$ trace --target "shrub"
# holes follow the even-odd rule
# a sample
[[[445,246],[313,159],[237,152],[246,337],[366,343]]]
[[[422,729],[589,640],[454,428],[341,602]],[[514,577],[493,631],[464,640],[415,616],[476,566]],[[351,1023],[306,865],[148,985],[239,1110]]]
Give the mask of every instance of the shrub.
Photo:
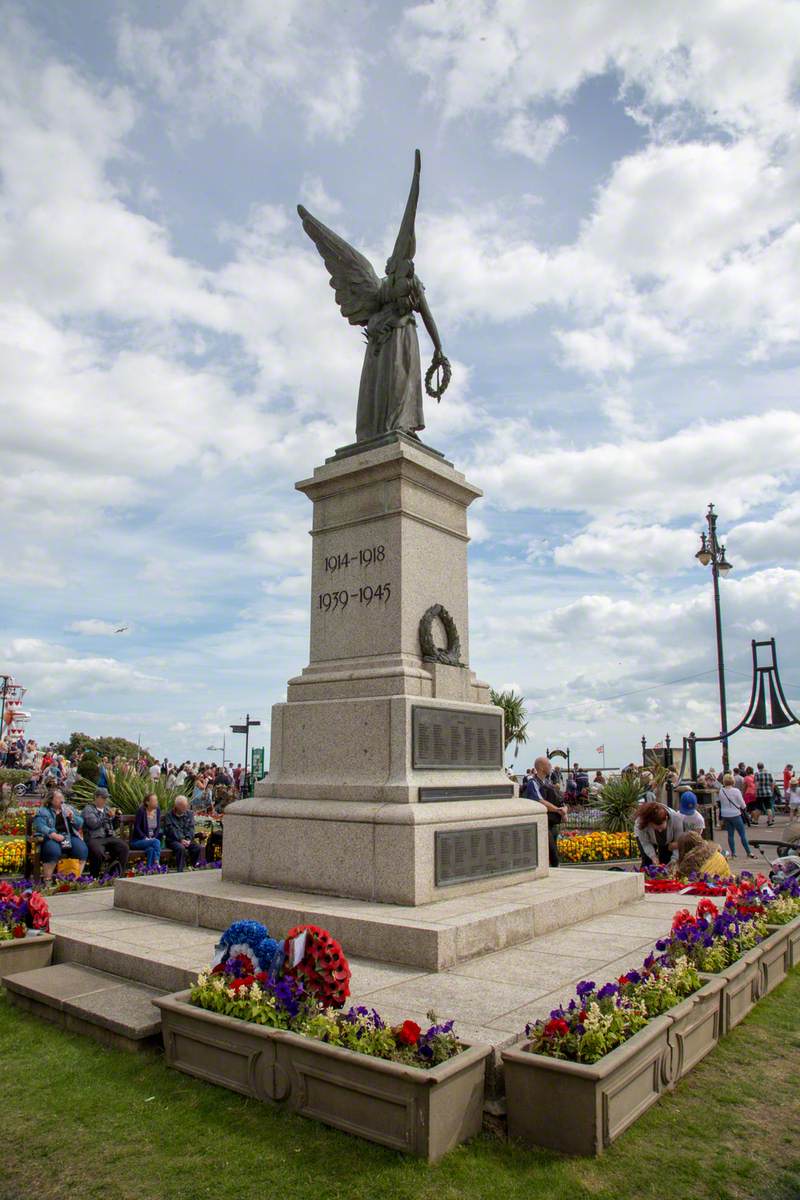
[[[163,779],[154,781],[148,776],[143,777],[134,771],[124,772],[107,769],[108,787],[111,804],[125,814],[134,814],[143,802],[146,795],[154,792],[157,796],[160,807],[164,810],[171,808],[177,795],[181,794],[189,795],[189,787],[169,789]],[[89,803],[94,799],[96,784],[79,776],[73,785],[72,798],[79,804]]]
[[[599,806],[602,812],[603,828],[608,832],[616,833],[630,831],[633,827],[636,812],[642,793],[642,786],[638,776],[619,776],[610,778],[604,786],[599,798]]]

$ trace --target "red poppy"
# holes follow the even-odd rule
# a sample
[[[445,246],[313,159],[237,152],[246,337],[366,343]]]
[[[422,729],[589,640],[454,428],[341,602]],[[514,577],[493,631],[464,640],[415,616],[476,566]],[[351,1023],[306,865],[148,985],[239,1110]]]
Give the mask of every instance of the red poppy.
[[[33,891],[28,898],[28,904],[34,927],[40,929],[49,930],[49,922],[50,914],[48,906],[43,896],[38,892]]]
[[[396,1033],[397,1042],[407,1045],[414,1045],[418,1042],[421,1032],[420,1026],[411,1020],[405,1020],[402,1025],[397,1028]]]
[[[687,909],[682,909],[675,913],[671,927],[673,931],[678,929],[684,926],[694,924],[695,919],[691,912]]]

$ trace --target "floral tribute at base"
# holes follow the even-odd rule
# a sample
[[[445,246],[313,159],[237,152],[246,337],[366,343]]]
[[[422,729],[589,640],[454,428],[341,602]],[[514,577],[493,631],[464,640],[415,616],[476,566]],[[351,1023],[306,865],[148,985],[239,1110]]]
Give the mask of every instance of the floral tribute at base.
[[[26,938],[30,929],[44,933],[49,932],[50,911],[47,904],[40,892],[32,890],[16,890],[9,882],[1,881],[0,886],[0,942]]]
[[[392,1027],[375,1010],[360,1006],[342,1010],[349,993],[350,969],[341,947],[329,932],[313,925],[296,925],[282,942],[272,938],[265,926],[255,921],[236,921],[221,936],[212,965],[199,975],[189,997],[193,1006],[271,1028],[282,1029],[362,1054],[422,1068],[431,1068],[453,1057],[462,1049],[453,1031],[453,1021],[438,1023],[434,1013],[428,1014],[431,1025],[426,1031],[410,1019]]]

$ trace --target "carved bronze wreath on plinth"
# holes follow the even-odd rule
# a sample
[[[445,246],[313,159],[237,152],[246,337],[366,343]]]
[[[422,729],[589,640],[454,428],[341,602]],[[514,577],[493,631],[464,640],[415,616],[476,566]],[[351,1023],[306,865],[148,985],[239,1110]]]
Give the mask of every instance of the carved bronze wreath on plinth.
[[[447,610],[440,604],[435,604],[424,613],[419,626],[419,639],[423,661],[437,662],[447,665],[462,666],[460,659],[460,640],[454,620]],[[447,646],[443,648],[435,645],[433,638],[433,622],[438,618],[441,622],[447,636]]]

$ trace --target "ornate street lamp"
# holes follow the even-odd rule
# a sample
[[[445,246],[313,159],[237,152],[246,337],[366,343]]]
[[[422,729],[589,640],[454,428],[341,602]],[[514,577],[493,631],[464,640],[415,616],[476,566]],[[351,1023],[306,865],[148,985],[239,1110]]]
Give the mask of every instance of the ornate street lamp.
[[[717,520],[714,504],[710,502],[706,515],[707,531],[701,532],[701,545],[695,556],[702,566],[711,565],[714,591],[714,609],[716,634],[721,735],[727,732],[727,715],[719,585],[719,576],[728,574],[733,568],[727,559],[725,546],[718,541],[716,528]],[[728,739],[724,735],[721,739],[723,770],[727,772],[729,768]]]

